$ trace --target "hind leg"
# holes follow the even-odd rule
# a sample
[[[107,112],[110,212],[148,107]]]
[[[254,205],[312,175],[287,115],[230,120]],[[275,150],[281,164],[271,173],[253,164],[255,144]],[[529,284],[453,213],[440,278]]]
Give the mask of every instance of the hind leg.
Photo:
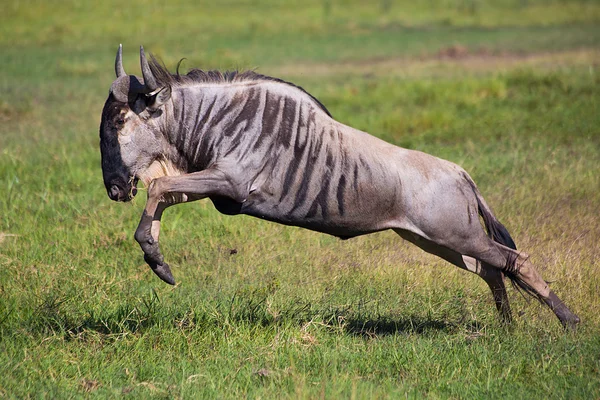
[[[543,280],[531,262],[527,254],[514,250],[490,240],[490,244],[487,249],[478,252],[480,254],[469,254],[512,276],[515,282],[524,289],[537,297],[550,307],[565,328],[571,329],[575,329],[580,320],[558,297],[549,287],[547,282]]]
[[[406,240],[416,245],[428,253],[433,254],[443,259],[460,268],[474,273],[481,277],[488,285],[492,293],[498,311],[503,322],[507,324],[512,321],[512,315],[504,281],[504,276],[501,271],[484,263],[479,262],[474,258],[467,256],[461,254],[444,246],[438,245],[432,241],[410,232],[398,229],[396,232]]]
[[[482,228],[479,216],[483,218],[486,228],[496,239],[505,243],[511,243],[512,239],[504,227],[494,217],[472,181],[465,172],[459,178],[449,173],[446,177],[442,177],[433,188],[415,188],[415,198],[411,200],[411,204],[416,204],[411,211],[411,218],[404,216],[396,221],[399,234],[427,251],[440,256],[457,265],[461,264],[456,255],[446,256],[453,253],[479,260],[482,264],[499,272],[491,274],[487,281],[501,310],[505,291],[500,283],[501,279],[499,273],[503,273],[529,293],[537,297],[551,308],[563,325],[568,328],[575,328],[579,320],[550,289],[529,261],[527,255],[500,244],[488,237]],[[415,240],[420,237],[426,240]]]
[[[503,321],[508,324],[508,323],[512,322],[512,316],[504,279],[504,274],[499,270],[485,263],[482,263],[471,257],[467,256],[462,256],[463,259],[468,270],[477,274],[487,283],[492,293],[496,307]]]
[[[492,267],[485,264],[483,265],[487,268],[486,275],[482,277],[488,285],[492,293],[497,309],[500,314],[503,321],[508,324],[512,322],[512,315],[506,290],[503,273],[498,271]]]
[[[574,329],[579,322],[579,318],[567,308],[565,304],[550,290],[548,283],[544,281],[531,262],[528,255],[505,246],[490,239],[482,233],[475,233],[476,234],[466,235],[459,240],[452,237],[446,245],[464,255],[472,257],[502,272],[508,276],[519,286],[530,294],[538,298],[550,307],[565,328]]]

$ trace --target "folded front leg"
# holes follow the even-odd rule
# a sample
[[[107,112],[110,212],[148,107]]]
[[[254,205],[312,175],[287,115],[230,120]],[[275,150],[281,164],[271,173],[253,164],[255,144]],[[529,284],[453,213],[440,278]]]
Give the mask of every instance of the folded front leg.
[[[160,251],[159,242],[160,222],[164,211],[167,207],[184,202],[193,201],[212,196],[224,196],[238,200],[243,196],[224,173],[216,169],[210,169],[190,174],[157,178],[149,186],[146,206],[135,234],[135,239],[140,245],[144,253],[144,258],[146,262],[156,274],[160,278],[167,283],[174,285],[175,281],[169,267]]]
[[[144,259],[154,272],[164,281],[174,286],[175,281],[168,265],[164,262],[164,258],[160,251],[158,238],[160,227],[160,221],[163,212],[168,205],[164,203],[159,203],[154,214],[149,214],[147,209],[144,210],[139,224],[135,234],[135,239],[140,245],[144,253]]]

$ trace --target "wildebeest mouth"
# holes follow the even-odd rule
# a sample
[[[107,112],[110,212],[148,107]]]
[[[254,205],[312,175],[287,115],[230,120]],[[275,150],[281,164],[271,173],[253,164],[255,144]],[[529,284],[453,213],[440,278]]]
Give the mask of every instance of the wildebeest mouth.
[[[139,182],[139,178],[136,176],[135,176],[130,179],[131,190],[130,188],[129,194],[130,200],[137,194],[137,183]]]
[[[130,201],[136,196],[137,192],[137,184],[139,180],[139,178],[135,177],[131,177],[128,183],[129,189],[126,200],[123,201]]]

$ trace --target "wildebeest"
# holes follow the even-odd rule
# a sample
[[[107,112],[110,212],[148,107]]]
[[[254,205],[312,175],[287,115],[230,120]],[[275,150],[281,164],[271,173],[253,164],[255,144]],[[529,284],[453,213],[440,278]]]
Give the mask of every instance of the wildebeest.
[[[505,322],[512,320],[504,279],[505,274],[520,288],[548,305],[566,328],[574,328],[579,320],[552,291],[523,252],[518,251],[506,228],[496,219],[469,175],[458,165],[421,152],[398,147],[334,120],[320,102],[298,86],[252,72],[227,72],[192,70],[185,75],[172,74],[152,57],[149,62],[140,47],[142,78],[124,72],[121,45],[116,56],[115,67],[117,78],[113,83],[102,113],[100,140],[104,183],[110,199],[129,202],[136,193],[136,184],[140,179],[148,189],[147,203],[135,235],[144,253],[145,260],[156,274],[167,283],[174,284],[174,278],[159,249],[160,219],[165,208],[180,203],[209,197],[220,212],[231,215],[244,214],[283,224],[302,227],[346,239],[391,228],[403,238],[459,267],[477,274],[490,286],[499,313]]]

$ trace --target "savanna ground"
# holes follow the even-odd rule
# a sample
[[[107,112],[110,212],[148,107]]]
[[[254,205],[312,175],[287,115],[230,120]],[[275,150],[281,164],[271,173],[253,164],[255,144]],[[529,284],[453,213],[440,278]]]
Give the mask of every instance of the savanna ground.
[[[80,2],[12,1],[3,3],[0,26],[0,398],[69,398],[73,397],[258,398],[598,398],[600,394],[600,226],[600,5],[593,1],[481,0],[377,1],[206,2],[103,1],[93,6]],[[182,69],[253,69],[298,83],[321,100],[338,120],[405,147],[422,150],[458,163],[471,173],[488,202],[553,288],[583,320],[578,333],[565,333],[551,311],[509,287],[516,322],[508,328],[500,324],[487,286],[480,278],[452,267],[385,232],[347,241],[245,217],[220,216],[208,201],[170,208],[163,219],[162,246],[179,284],[174,288],[161,283],[144,263],[133,235],[145,200],[143,191],[130,206],[109,201],[102,183],[98,139],[99,114],[114,76],[114,53],[123,42],[126,71],[139,74],[138,45],[158,55],[172,71],[183,56]]]

